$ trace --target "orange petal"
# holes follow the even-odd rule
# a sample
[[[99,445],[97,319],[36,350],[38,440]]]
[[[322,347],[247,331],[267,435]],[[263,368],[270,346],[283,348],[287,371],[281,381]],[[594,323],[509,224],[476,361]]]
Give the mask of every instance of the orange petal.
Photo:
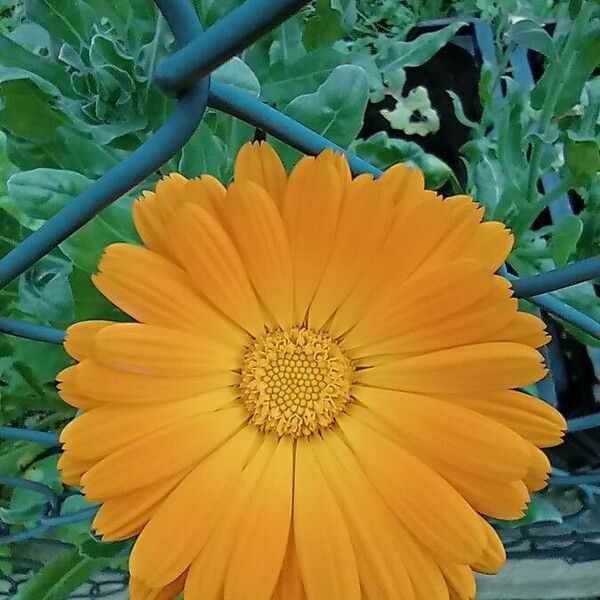
[[[169,225],[169,235],[176,254],[186,270],[196,289],[214,305],[255,337],[264,331],[263,321],[257,299],[240,256],[232,241],[220,222],[207,211],[195,205],[185,204],[172,218]]]
[[[339,507],[310,449],[310,441],[298,440],[296,450],[294,501],[294,536],[302,580],[309,600],[361,600],[361,593],[356,560],[348,530]]]
[[[371,175],[361,175],[346,186],[331,256],[309,310],[309,327],[316,329],[321,328],[359,281],[371,264],[375,253],[383,243],[387,231],[391,224],[393,213],[391,198],[380,194],[381,187],[373,180]]]
[[[197,464],[221,446],[243,425],[247,415],[243,408],[235,407],[212,413],[192,416],[186,419],[161,428],[112,453],[92,467],[81,479],[86,497],[97,500],[118,496],[169,477],[191,466]]]
[[[288,235],[294,270],[295,308],[295,322],[300,325],[304,320],[310,303],[320,282],[333,247],[341,203],[342,189],[333,158],[333,154],[324,154],[317,158],[305,157],[298,162],[291,174],[285,192],[282,208],[282,216]]]
[[[338,420],[338,424],[370,480],[405,527],[439,559],[450,560],[467,564],[481,556],[485,545],[485,535],[478,516],[457,491],[433,470],[395,443],[348,415]],[[439,535],[440,530],[444,532],[443,536]]]
[[[106,249],[99,265],[100,273],[92,278],[95,285],[108,299],[138,321],[149,324],[170,327],[191,333],[202,333],[237,348],[248,342],[248,335],[192,289],[190,279],[184,271],[171,262],[155,253],[142,248],[126,244],[113,244]]]
[[[107,367],[91,359],[86,359],[77,365],[67,368],[57,375],[57,379],[61,381],[60,390],[66,387],[67,391],[74,390],[76,394],[82,397],[88,397],[101,402],[133,403],[161,402],[186,398],[232,385],[238,382],[240,376],[232,372],[213,373],[200,377],[153,377],[121,371]]]
[[[240,525],[234,550],[228,562],[228,569],[224,589],[224,600],[270,600],[282,567],[288,541],[292,508],[293,474],[293,445],[291,439],[283,437],[278,442],[277,447],[265,469],[247,506],[244,518]]]
[[[230,186],[224,206],[223,219],[232,236],[253,285],[265,306],[280,327],[284,328],[291,327],[293,320],[293,307],[294,297],[292,263],[287,236],[280,214],[271,197],[261,188],[252,181]]]
[[[93,355],[95,359],[109,367],[123,371],[144,375],[162,377],[199,377],[212,373],[235,370],[241,365],[243,358],[243,349],[235,350],[213,339],[197,334],[191,334],[169,328],[152,325],[133,323],[123,323],[104,328],[95,335],[93,346]]]
[[[84,321],[72,325],[67,328],[65,336],[64,345],[66,352],[74,359],[80,361],[91,355],[93,346],[93,339],[96,333],[109,325],[114,324],[112,321],[94,320]]]
[[[165,177],[158,182],[155,192],[146,192],[134,203],[132,208],[134,221],[138,232],[146,247],[170,259],[175,259],[167,231],[167,226],[174,213],[184,204],[189,202],[201,207],[215,214],[220,201],[225,193],[225,189],[214,177],[207,175],[190,181],[178,173],[174,173]]]
[[[541,319],[531,314],[523,312],[518,312],[510,322],[506,324],[503,328],[486,337],[486,341],[512,341],[538,348],[548,343],[551,338],[546,332],[546,325]]]
[[[443,394],[496,391],[504,389],[529,385],[540,380],[546,373],[541,355],[536,350],[524,345],[506,342],[495,342],[462,346],[438,351],[427,354],[394,360],[358,371],[356,381],[360,383],[384,388],[421,393],[438,393]]]
[[[234,168],[234,179],[235,183],[251,181],[261,186],[277,204],[281,205],[287,180],[287,176],[281,160],[271,145],[264,142],[247,142],[240,149],[237,155]]]
[[[154,587],[164,586],[174,580],[188,568],[220,520],[225,500],[233,489],[242,472],[244,466],[256,443],[258,431],[252,428],[245,427],[199,464],[177,487],[161,505],[141,532],[132,551],[129,564],[132,576],[140,578],[147,584]],[[164,552],[165,548],[169,548],[169,552]],[[172,543],[173,539],[177,540],[176,544]]]

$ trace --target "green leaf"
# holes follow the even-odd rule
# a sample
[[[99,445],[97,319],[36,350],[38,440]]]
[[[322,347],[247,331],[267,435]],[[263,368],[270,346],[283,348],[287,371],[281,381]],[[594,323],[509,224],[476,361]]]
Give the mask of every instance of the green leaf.
[[[58,127],[67,123],[66,116],[53,108],[51,97],[31,81],[24,79],[17,79],[0,83],[0,126],[14,135],[27,140],[42,142],[49,142],[55,134]]]
[[[71,269],[71,264],[63,260],[57,260],[52,256],[47,256],[25,272],[19,279],[18,285],[19,289],[18,309],[22,312],[30,315],[41,323],[62,326],[68,325],[73,320],[74,306],[69,280]]]
[[[248,65],[238,57],[233,57],[214,71],[211,76],[223,83],[232,85],[248,93],[253,96],[258,96],[260,93],[260,84],[256,76]]]
[[[266,102],[273,103],[277,105],[284,105],[300,95],[315,91],[322,82],[329,76],[333,69],[347,61],[345,55],[331,47],[323,47],[306,54],[291,64],[286,65],[279,63],[273,65],[263,72],[256,72],[261,84],[261,99]]]
[[[17,68],[22,70],[27,73],[34,74],[56,86],[60,92],[67,96],[72,94],[72,90],[67,72],[55,62],[47,58],[34,53],[24,48],[5,35],[0,35],[0,60],[2,65],[13,69]]]
[[[33,21],[44,27],[56,38],[64,41],[75,48],[85,46],[94,21],[94,13],[88,5],[78,0],[24,0],[26,15]]]
[[[576,141],[568,137],[565,142],[564,150],[565,158],[565,165],[569,172],[569,177],[574,187],[581,186],[589,186],[600,169],[600,146],[597,141]]]
[[[110,559],[115,558],[131,547],[132,544],[129,540],[112,543],[104,542],[89,534],[87,539],[80,546],[80,553],[83,555],[93,559],[103,558]]]
[[[553,292],[554,295],[568,304],[579,310],[596,321],[600,321],[600,299],[597,295],[591,283],[587,282],[572,286]],[[595,347],[600,347],[600,340],[589,335],[573,325],[557,319],[567,331],[583,344]]]
[[[52,561],[48,563],[25,583],[19,589],[13,600],[64,600],[79,587],[108,565],[110,559],[102,558],[95,559],[80,556],[76,549],[65,551]]]
[[[330,0],[318,0],[315,4],[315,12],[308,21],[304,29],[303,40],[307,48],[314,49],[323,46],[327,46],[332,44],[342,36],[344,32],[344,27],[341,13],[332,7]]]
[[[105,248],[110,244],[119,242],[140,243],[137,235],[129,211],[117,205],[113,205],[105,209],[61,244],[60,248],[72,261],[78,267],[90,273],[96,272],[99,260]]]
[[[37,519],[47,501],[46,497],[38,492],[26,488],[16,487],[12,492],[9,508],[0,508],[0,518],[5,522],[11,524],[25,524]],[[57,466],[58,454],[39,460],[27,469],[22,476],[25,480],[44,484],[57,493],[63,491]]]
[[[472,129],[478,129],[479,127],[478,123],[476,123],[468,118],[465,114],[461,99],[454,91],[450,90],[446,90],[447,93],[451,98],[457,120],[462,124]]]
[[[396,138],[390,138],[385,131],[381,131],[364,140],[357,140],[350,149],[359,156],[374,165],[384,170],[395,164],[401,163],[420,168],[424,173],[427,187],[431,189],[438,189],[448,181],[452,180],[454,176],[451,169],[442,161],[430,154],[425,153],[419,145]]]
[[[526,525],[530,525],[536,523],[544,522],[563,523],[563,518],[559,510],[550,502],[538,494],[532,494],[525,516],[518,520],[510,521],[505,521],[499,522],[501,527],[512,528],[517,528]]]
[[[275,30],[275,38],[268,51],[270,64],[281,63],[285,65],[291,64],[302,57],[307,52],[302,43],[302,27],[300,17],[296,16],[288,19]]]
[[[479,161],[472,168],[472,175],[474,188],[471,192],[476,200],[485,207],[489,218],[496,217],[495,212],[502,200],[505,187],[505,174],[498,160],[488,155],[483,155]]]
[[[79,173],[67,170],[41,168],[17,173],[8,180],[8,190],[11,197],[28,216],[39,219],[47,219],[54,215],[70,201],[81,193],[91,185],[92,181]]]
[[[579,102],[584,85],[594,70],[600,63],[600,18],[591,22],[588,30],[583,36],[568,65],[553,63],[545,70],[544,74],[537,83],[531,93],[531,107],[540,110],[547,95],[551,93],[550,87],[553,83],[554,69],[561,69],[560,90],[554,112],[555,115],[562,115],[568,112],[575,104]]]
[[[566,264],[574,253],[583,230],[583,223],[579,217],[572,215],[568,215],[561,220],[558,225],[554,227],[550,241],[550,247],[556,266],[562,266]]]
[[[215,135],[211,129],[205,122],[201,122],[193,135],[183,148],[178,170],[183,175],[188,178],[197,177],[204,174],[210,174],[220,180],[223,176],[227,161],[226,150],[223,142],[219,137]]]
[[[465,24],[461,22],[456,22],[441,29],[430,33],[422,34],[411,42],[399,41],[393,42],[388,48],[387,56],[383,57],[380,63],[386,72],[408,67],[414,67],[422,65],[432,58],[440,49],[448,43],[460,28]]]
[[[508,29],[506,33],[507,37],[516,43],[520,45],[538,52],[548,57],[553,57],[556,52],[552,38],[541,25],[529,19],[520,19],[512,24]]]
[[[100,319],[120,321],[128,320],[126,316],[103,296],[92,283],[90,272],[74,266],[70,281],[75,304],[73,321],[78,321],[94,319]]]
[[[366,75],[363,69],[354,65],[344,65],[336,68],[315,93],[301,96],[292,101],[285,109],[285,114],[299,121],[325,137],[345,148],[353,141],[361,128],[368,98],[368,85]]]

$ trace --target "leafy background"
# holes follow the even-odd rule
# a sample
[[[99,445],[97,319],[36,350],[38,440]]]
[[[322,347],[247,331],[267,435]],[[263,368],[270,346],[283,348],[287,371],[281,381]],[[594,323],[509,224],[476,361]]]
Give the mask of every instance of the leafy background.
[[[509,0],[403,0],[318,0],[223,66],[213,77],[240,87],[380,167],[407,160],[423,169],[430,187],[449,193],[472,193],[486,208],[486,218],[505,221],[514,231],[518,240],[508,264],[518,274],[535,273],[598,253],[600,238],[599,114],[600,110],[600,8],[593,1]],[[173,50],[172,34],[150,0],[108,3],[104,0],[0,0],[0,256],[6,253],[152,134],[174,105],[151,84],[153,68]],[[168,172],[179,171],[188,176],[209,172],[227,183],[238,148],[258,133],[249,125],[209,109],[200,127],[183,149],[157,172],[77,232],[0,293],[0,314],[60,328],[86,318],[126,319],[91,286],[90,277],[105,246],[116,241],[138,242],[129,211],[132,200]],[[364,121],[382,101],[403,103],[412,90],[407,83],[420,66],[434,58],[465,25],[461,20],[411,38],[411,28],[422,19],[483,17],[494,25],[496,61],[482,63],[475,82],[480,109],[475,113],[456,92],[445,96],[458,123],[469,133],[460,150],[460,171],[423,149],[426,145],[389,127],[364,136]],[[70,362],[61,347],[7,336],[0,337],[0,424],[57,432],[75,413],[57,398],[53,376]],[[52,529],[48,536],[75,545],[75,550],[62,554],[19,592],[19,600],[63,597],[98,570],[125,565],[128,544],[101,545],[89,532],[89,522]],[[0,472],[46,483],[58,493],[64,492],[56,470],[56,457],[37,444],[0,442]],[[44,501],[28,490],[1,490],[0,518],[15,531],[35,525]],[[541,66],[538,83],[524,86],[513,74],[509,58],[517,43],[529,48]],[[600,302],[591,282],[557,293],[563,300],[599,320]],[[208,27],[241,2],[237,0],[195,0],[203,24]],[[546,217],[548,204],[567,191],[579,210],[554,226]],[[558,517],[541,495],[531,506],[526,522]],[[272,139],[289,167],[298,159],[300,153]],[[63,512],[77,511],[87,505],[77,494],[68,499]],[[589,345],[599,343],[570,325],[569,334]],[[549,190],[540,177],[549,172],[558,176]],[[539,24],[549,20],[559,21],[552,35]],[[3,549],[1,554],[26,552],[21,548]],[[0,561],[0,570],[10,571],[9,563]]]

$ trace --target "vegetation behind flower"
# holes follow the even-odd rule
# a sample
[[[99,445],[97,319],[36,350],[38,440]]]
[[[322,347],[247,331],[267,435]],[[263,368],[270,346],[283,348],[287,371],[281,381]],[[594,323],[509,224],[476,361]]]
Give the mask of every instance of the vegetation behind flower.
[[[485,64],[478,87],[483,114],[478,123],[471,120],[454,97],[457,118],[472,130],[472,139],[462,149],[467,168],[466,190],[487,207],[487,217],[504,221],[517,233],[517,244],[508,262],[523,276],[595,254],[600,244],[599,120],[600,78],[591,76],[600,56],[600,8],[592,2],[483,2],[470,1],[425,3],[380,1],[320,0],[218,70],[214,77],[241,87],[381,167],[407,159],[423,169],[432,188],[461,185],[448,166],[413,143],[383,135],[363,141],[357,140],[367,103],[394,91],[408,95],[411,90],[402,90],[405,72],[426,62],[455,35],[455,24],[407,43],[397,39],[421,18],[477,14],[494,20],[499,66]],[[4,254],[150,135],[162,121],[173,103],[154,88],[149,78],[154,66],[171,51],[172,36],[150,1],[138,0],[108,5],[101,1],[15,0],[0,2],[4,17],[0,25],[0,127],[5,133],[0,148],[0,254]],[[80,230],[0,294],[1,314],[62,328],[75,321],[91,318],[124,319],[89,283],[103,248],[115,241],[137,242],[129,212],[131,201],[144,188],[152,188],[162,174],[178,170],[189,177],[204,172],[229,181],[237,149],[256,134],[249,125],[210,110],[187,146],[158,173]],[[24,339],[0,339],[0,423],[58,431],[74,413],[57,399],[53,375],[70,362],[61,348]],[[44,457],[40,446],[28,443],[1,443],[0,452],[1,473],[37,479],[60,491],[54,457]],[[516,43],[527,45],[547,58],[545,74],[531,91],[516,81],[510,71],[509,56]],[[87,524],[53,530],[55,538],[74,543],[102,569],[109,554],[118,566],[123,546],[107,550],[90,537]],[[3,495],[2,520],[27,528],[37,519],[43,500],[29,491]],[[584,210],[558,225],[532,229],[535,219],[553,199],[568,189],[578,193]],[[589,283],[556,294],[593,318],[600,319],[600,303]],[[196,0],[203,24],[209,26],[241,2]],[[538,180],[548,170],[559,172],[562,182],[559,189],[544,190]],[[559,25],[552,37],[535,22],[559,18]],[[277,145],[289,167],[300,154]],[[599,343],[569,325],[568,330],[587,345]],[[510,16],[527,17],[534,21],[511,21]]]

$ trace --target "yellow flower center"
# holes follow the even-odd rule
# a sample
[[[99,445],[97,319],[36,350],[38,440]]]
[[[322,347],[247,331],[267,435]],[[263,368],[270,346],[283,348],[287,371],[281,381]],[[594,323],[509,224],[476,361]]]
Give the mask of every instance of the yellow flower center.
[[[352,363],[335,342],[326,333],[313,331],[303,327],[294,327],[289,330],[275,330],[254,341],[245,354],[239,387],[242,400],[251,416],[249,420],[263,432],[276,431],[280,436],[289,435],[294,437],[309,436],[333,424],[337,416],[349,401],[354,369]]]

